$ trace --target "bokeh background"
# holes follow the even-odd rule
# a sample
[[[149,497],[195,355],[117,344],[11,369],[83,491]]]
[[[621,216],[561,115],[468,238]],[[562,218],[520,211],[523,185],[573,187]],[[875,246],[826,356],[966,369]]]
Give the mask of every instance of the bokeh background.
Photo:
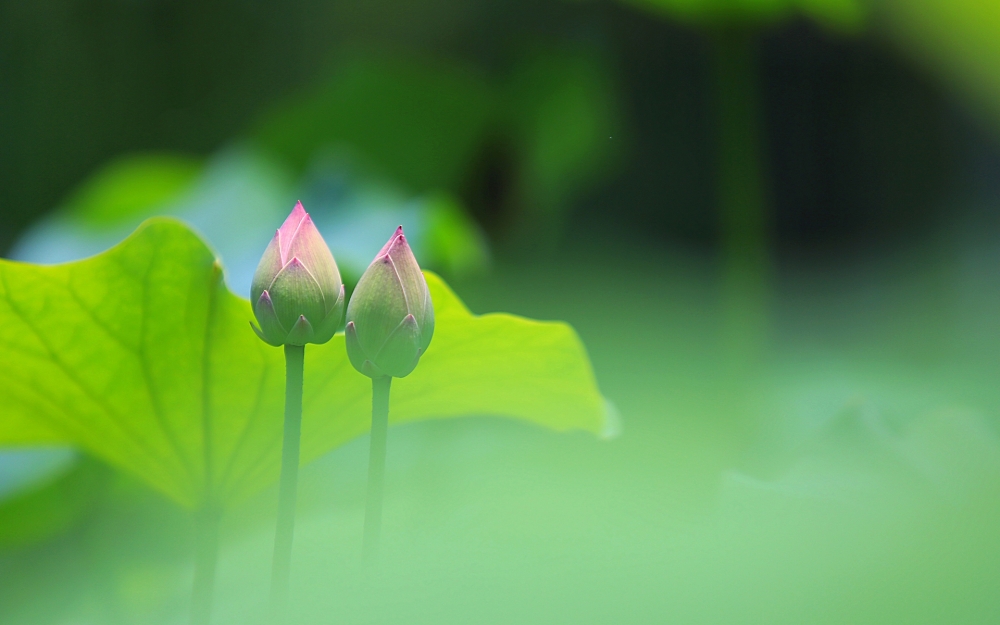
[[[589,350],[601,389],[620,414],[620,428],[605,440],[490,417],[424,422],[390,430],[383,565],[375,572],[359,565],[367,439],[353,441],[304,469],[293,577],[293,623],[992,623],[1000,621],[1000,83],[1000,5],[980,0],[388,0],[352,1],[8,0],[0,2],[0,253],[31,262],[61,262],[93,254],[119,241],[149,214],[173,214],[193,224],[224,259],[230,288],[244,295],[261,250],[297,198],[314,214],[350,285],[399,222],[405,225],[422,264],[441,272],[476,313],[498,310],[572,323]],[[0,450],[0,623],[9,624],[186,623],[193,567],[192,518],[154,492],[73,449]],[[264,623],[276,494],[273,487],[225,517],[215,623]]]

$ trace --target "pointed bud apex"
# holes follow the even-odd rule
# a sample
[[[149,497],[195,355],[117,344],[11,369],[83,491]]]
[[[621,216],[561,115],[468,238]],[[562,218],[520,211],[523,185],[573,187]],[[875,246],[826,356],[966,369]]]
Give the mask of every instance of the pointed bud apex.
[[[254,326],[255,332],[267,343],[277,346],[288,344],[324,343],[330,340],[340,323],[344,306],[344,289],[338,269],[332,254],[301,203],[297,203],[288,217],[275,234],[264,253],[253,278],[251,289],[251,304],[260,328]]]
[[[347,314],[346,346],[350,360],[355,368],[363,374],[373,378],[382,376],[405,377],[413,370],[430,343],[434,328],[434,314],[428,287],[400,226],[361,277],[348,305]]]

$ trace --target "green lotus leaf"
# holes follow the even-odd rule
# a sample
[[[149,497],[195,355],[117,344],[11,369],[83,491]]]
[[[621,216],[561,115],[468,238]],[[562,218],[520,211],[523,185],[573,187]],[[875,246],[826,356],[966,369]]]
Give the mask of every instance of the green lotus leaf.
[[[120,245],[89,259],[51,267],[0,260],[0,393],[5,399],[0,417],[0,445],[72,444],[139,478],[184,506],[227,505],[256,492],[278,478],[281,441],[284,375],[283,352],[260,341],[249,325],[252,314],[249,302],[226,290],[220,264],[198,235],[175,219],[150,219]],[[564,323],[538,322],[504,314],[472,315],[438,276],[426,274],[438,319],[434,341],[415,373],[393,385],[391,422],[474,415],[507,415],[561,431],[576,428],[598,433],[606,428],[606,403],[598,391],[585,350],[572,329]],[[370,380],[355,371],[348,361],[342,333],[326,344],[306,348],[302,459],[310,460],[367,431],[370,417]]]

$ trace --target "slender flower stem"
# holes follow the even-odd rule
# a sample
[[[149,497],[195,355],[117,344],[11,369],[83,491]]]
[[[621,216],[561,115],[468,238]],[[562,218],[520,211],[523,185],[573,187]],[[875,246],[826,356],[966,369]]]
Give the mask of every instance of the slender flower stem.
[[[211,618],[216,568],[218,556],[218,539],[220,514],[212,507],[206,507],[196,513],[196,558],[191,613],[191,625],[209,625]]]
[[[370,446],[368,488],[363,539],[363,558],[370,563],[374,563],[378,556],[381,526],[384,472],[386,452],[388,418],[391,376],[372,378],[372,420]]]
[[[285,345],[286,371],[286,393],[281,475],[280,479],[278,512],[272,570],[271,604],[276,618],[282,618],[287,599],[296,503],[300,448],[303,376],[304,346]]]
[[[766,198],[767,181],[764,163],[760,101],[758,86],[759,74],[757,46],[759,32],[752,28],[724,28],[715,33],[715,92],[718,129],[718,195],[722,232],[723,254],[722,294],[723,316],[723,337],[727,363],[741,372],[756,363],[766,340],[768,317],[767,305],[769,285],[769,230],[771,216]]]

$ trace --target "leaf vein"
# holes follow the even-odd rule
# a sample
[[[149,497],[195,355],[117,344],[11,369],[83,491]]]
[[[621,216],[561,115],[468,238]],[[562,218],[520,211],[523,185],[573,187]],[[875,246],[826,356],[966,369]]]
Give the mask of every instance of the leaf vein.
[[[155,265],[160,249],[154,245],[151,258],[145,272],[139,280],[142,290],[140,317],[139,345],[137,352],[143,377],[146,383],[147,392],[153,407],[154,417],[165,437],[177,456],[184,470],[192,481],[196,480],[196,475],[188,457],[183,452],[172,430],[169,426],[163,413],[158,391],[155,385],[150,369],[147,352],[145,348],[147,325],[146,321],[149,310],[148,302],[149,278]]]
[[[48,353],[49,359],[61,371],[65,378],[75,385],[91,402],[108,416],[111,422],[128,438],[132,439],[139,448],[145,449],[148,454],[153,457],[159,457],[142,437],[124,426],[125,421],[120,414],[90,389],[62,360],[45,338],[43,333],[29,321],[27,316],[17,305],[13,299],[8,282],[6,267],[0,264],[0,281],[4,288],[3,296],[7,301],[11,310],[35,336]],[[68,410],[65,414],[70,414]]]

